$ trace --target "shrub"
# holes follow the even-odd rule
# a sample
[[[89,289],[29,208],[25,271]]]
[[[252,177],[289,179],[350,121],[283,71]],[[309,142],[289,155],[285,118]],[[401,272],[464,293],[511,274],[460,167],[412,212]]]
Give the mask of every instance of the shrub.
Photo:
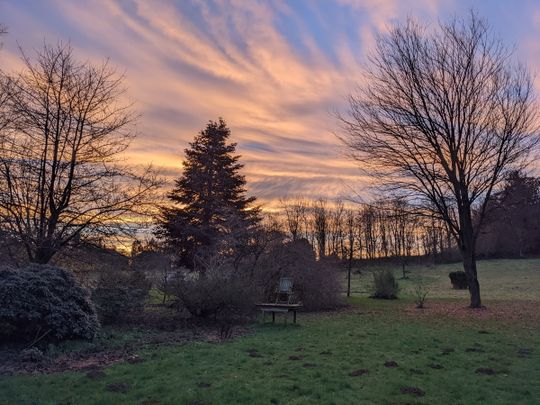
[[[414,294],[415,292],[415,300],[416,308],[421,309],[425,308],[425,303],[427,296],[429,293],[429,289],[424,286],[420,281],[415,287]]]
[[[211,317],[225,319],[241,318],[253,312],[255,303],[259,295],[255,286],[251,283],[249,278],[239,274],[235,274],[231,269],[225,268],[209,269],[203,273],[190,273],[186,271],[180,272],[174,281],[170,283],[169,294],[174,297],[178,308],[186,309],[191,315],[204,318]]]
[[[399,287],[398,283],[395,279],[394,275],[392,271],[388,269],[384,269],[373,273],[373,289],[372,298],[387,299],[396,299]]]
[[[307,240],[301,239],[287,243],[281,243],[275,246],[261,259],[257,274],[258,283],[261,287],[264,300],[275,300],[275,290],[281,277],[292,278],[293,284],[294,301],[303,303],[303,308],[307,310],[320,310],[336,308],[342,304],[342,289],[339,279],[338,265],[330,259],[325,259],[317,261],[312,247]]]
[[[99,328],[99,324],[94,307],[89,297],[88,291],[80,286],[70,272],[59,268],[46,265],[32,264],[23,269],[0,268],[0,340],[14,342],[58,341],[78,338],[90,340],[94,338]]]
[[[463,271],[455,271],[449,273],[449,277],[451,281],[452,285],[454,289],[466,289],[468,288],[468,284],[465,272]]]
[[[125,321],[134,315],[143,311],[144,304],[148,296],[151,285],[142,271],[110,271],[102,273],[97,286],[92,295],[92,299],[96,305],[100,317],[103,323],[108,324]]]
[[[43,361],[47,359],[45,355],[41,350],[36,347],[31,347],[21,351],[19,354],[19,360],[23,362],[27,362],[38,363]]]

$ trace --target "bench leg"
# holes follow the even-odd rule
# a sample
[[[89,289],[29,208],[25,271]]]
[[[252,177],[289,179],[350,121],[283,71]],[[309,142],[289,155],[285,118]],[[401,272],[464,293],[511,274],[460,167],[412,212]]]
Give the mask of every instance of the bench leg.
[[[275,312],[272,312],[272,323],[275,323]]]
[[[297,310],[293,311],[293,323],[296,324],[296,311]]]

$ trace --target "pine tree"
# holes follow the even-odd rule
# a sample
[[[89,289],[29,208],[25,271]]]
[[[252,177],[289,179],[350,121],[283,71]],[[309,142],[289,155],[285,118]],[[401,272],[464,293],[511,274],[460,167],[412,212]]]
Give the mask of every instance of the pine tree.
[[[253,205],[255,198],[246,196],[246,179],[239,171],[244,167],[239,161],[239,156],[235,155],[236,143],[228,143],[231,131],[221,117],[217,122],[210,121],[204,130],[198,134],[185,152],[185,159],[183,163],[183,174],[175,183],[175,188],[169,193],[168,198],[177,205],[173,208],[163,209],[159,233],[166,238],[178,258],[179,264],[193,269],[195,255],[203,249],[215,246],[224,236],[250,227],[259,221],[259,209]]]

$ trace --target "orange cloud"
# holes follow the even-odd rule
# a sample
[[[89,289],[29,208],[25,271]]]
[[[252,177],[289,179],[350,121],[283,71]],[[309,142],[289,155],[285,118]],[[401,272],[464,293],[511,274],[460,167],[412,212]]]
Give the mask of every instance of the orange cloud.
[[[4,14],[11,33],[6,37],[2,60],[5,69],[16,66],[16,41],[26,48],[39,47],[45,35],[47,41],[70,40],[80,57],[98,61],[107,57],[127,74],[128,95],[142,115],[137,127],[139,135],[129,153],[130,160],[139,163],[154,162],[172,179],[180,174],[183,149],[208,120],[223,116],[230,126],[244,163],[250,191],[270,206],[289,193],[344,198],[367,183],[353,163],[344,157],[334,133],[337,129],[332,111],[345,108],[345,97],[361,78],[361,70],[368,49],[373,46],[375,35],[396,19],[417,14],[430,21],[435,21],[443,6],[435,0],[416,1],[414,5],[398,0],[339,0],[335,2],[237,1],[184,1],[180,2],[135,0],[125,1],[97,0],[81,2],[56,0],[43,4],[28,0],[4,5]],[[466,5],[453,8],[446,3],[443,10],[464,11]]]

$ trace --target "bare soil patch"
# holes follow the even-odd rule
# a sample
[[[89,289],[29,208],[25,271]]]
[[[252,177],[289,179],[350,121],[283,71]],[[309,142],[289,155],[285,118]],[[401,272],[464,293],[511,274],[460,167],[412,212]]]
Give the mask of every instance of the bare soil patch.
[[[536,325],[540,324],[540,311],[537,310],[538,302],[528,301],[499,301],[489,302],[485,307],[477,309],[473,309],[467,306],[465,302],[461,301],[456,302],[446,301],[432,301],[421,311],[417,310],[414,304],[404,306],[402,313],[407,315],[421,318],[430,317],[437,317],[444,316],[459,319],[467,320],[471,319],[486,320],[495,320],[509,322],[522,322],[531,323]],[[479,334],[486,334],[490,332],[480,329]]]
[[[420,397],[425,395],[425,391],[417,387],[411,386],[405,386],[407,387],[402,387],[400,388],[400,392],[403,394],[410,394],[415,396]]]
[[[476,374],[481,375],[486,375],[491,376],[496,374],[498,373],[494,370],[490,368],[477,368],[475,371]]]
[[[69,371],[85,371],[100,370],[108,366],[121,362],[127,362],[131,364],[139,364],[146,360],[135,353],[139,350],[145,348],[188,343],[194,341],[205,341],[215,343],[221,342],[218,325],[193,324],[183,329],[179,329],[172,332],[152,329],[143,332],[143,337],[125,342],[121,348],[113,349],[108,348],[105,343],[97,345],[90,350],[86,349],[76,350],[51,357],[47,356],[47,352],[44,350],[45,355],[42,360],[33,362],[21,361],[20,354],[22,347],[0,347],[0,375],[7,375],[37,373],[51,373]],[[233,327],[233,337],[239,337],[251,333],[251,329],[239,325]],[[122,333],[122,328],[115,333]]]
[[[427,366],[433,369],[442,369],[444,368],[441,364],[435,363],[431,363]]]
[[[349,373],[349,376],[355,377],[356,376],[361,376],[369,373],[369,370],[367,369],[358,369],[360,370],[351,371],[353,372]]]
[[[131,384],[126,382],[118,382],[116,383],[112,383],[107,385],[106,388],[107,391],[112,392],[124,393],[128,392],[131,388]]]

